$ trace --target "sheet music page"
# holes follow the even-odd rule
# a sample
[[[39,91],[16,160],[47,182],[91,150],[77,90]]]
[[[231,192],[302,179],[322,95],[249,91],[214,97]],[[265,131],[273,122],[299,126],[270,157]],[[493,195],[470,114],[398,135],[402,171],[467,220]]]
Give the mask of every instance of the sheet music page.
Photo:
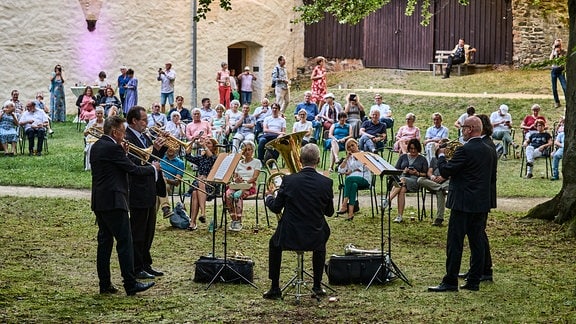
[[[379,169],[380,172],[387,170],[395,169],[395,167],[388,163],[388,162],[378,155],[372,154],[365,154],[366,158],[375,166]]]
[[[233,154],[228,154],[224,159],[217,170],[214,176],[214,179],[217,180],[223,181],[229,179],[224,179],[224,177],[231,165],[235,156],[234,152]]]

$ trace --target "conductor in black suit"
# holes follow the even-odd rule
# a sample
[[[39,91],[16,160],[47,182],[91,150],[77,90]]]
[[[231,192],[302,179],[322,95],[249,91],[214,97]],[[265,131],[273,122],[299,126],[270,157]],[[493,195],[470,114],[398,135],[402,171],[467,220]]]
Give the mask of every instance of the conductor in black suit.
[[[450,181],[447,204],[451,211],[447,236],[446,261],[446,273],[440,285],[427,288],[433,292],[458,291],[458,276],[462,257],[464,237],[468,236],[471,253],[470,268],[467,282],[459,288],[475,291],[479,290],[479,284],[485,261],[485,242],[482,235],[484,231],[488,213],[494,202],[492,196],[493,174],[496,170],[493,167],[496,157],[492,148],[485,144],[481,138],[482,128],[482,123],[478,117],[473,116],[466,119],[461,128],[465,144],[456,150],[452,158],[449,162],[444,155],[444,149],[440,149],[438,165],[441,175],[446,178],[450,177]]]
[[[315,168],[321,159],[317,144],[308,144],[301,148],[300,160],[303,167],[301,171],[295,174],[285,176],[275,198],[269,193],[265,201],[267,207],[276,214],[284,211],[277,228],[269,243],[269,277],[271,281],[271,289],[262,296],[267,299],[280,299],[282,294],[279,284],[280,270],[283,250],[304,251],[313,251],[313,291],[316,296],[322,296],[326,294],[321,285],[326,253],[326,243],[330,234],[330,229],[324,216],[332,216],[334,212],[333,201],[333,181],[317,172]]]
[[[137,279],[152,279],[158,276],[163,276],[162,272],[152,268],[152,259],[150,251],[154,237],[156,222],[156,207],[157,195],[162,197],[166,196],[166,188],[164,180],[160,172],[156,179],[153,175],[143,176],[130,176],[129,182],[130,186],[129,204],[130,210],[130,218],[134,250],[134,266]],[[163,156],[167,149],[163,147],[164,141],[162,138],[158,138],[153,142],[151,138],[145,133],[148,119],[145,108],[138,106],[134,106],[128,111],[127,118],[128,127],[126,131],[125,140],[138,147],[144,149],[153,146],[152,155],[159,157]],[[131,158],[135,164],[141,164],[142,160],[132,156]],[[155,159],[149,157],[148,163]]]
[[[133,295],[137,292],[146,290],[153,286],[155,282],[141,283],[136,281],[134,273],[133,248],[128,211],[128,175],[135,177],[154,177],[160,168],[158,163],[154,163],[153,166],[137,166],[126,156],[126,152],[121,144],[124,138],[125,132],[124,119],[117,116],[107,118],[104,124],[104,135],[93,145],[90,158],[92,177],[92,185],[91,208],[95,214],[99,229],[97,239],[98,243],[97,254],[97,269],[101,294],[116,293],[118,289],[112,285],[110,271],[110,260],[115,238],[117,242],[117,250],[122,277],[125,290],[128,295]]]

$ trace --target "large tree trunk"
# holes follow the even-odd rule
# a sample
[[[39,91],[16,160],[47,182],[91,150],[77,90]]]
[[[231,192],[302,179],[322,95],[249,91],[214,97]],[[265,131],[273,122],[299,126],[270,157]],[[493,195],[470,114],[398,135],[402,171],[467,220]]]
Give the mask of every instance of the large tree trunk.
[[[568,232],[576,236],[576,152],[575,148],[576,142],[576,100],[576,62],[576,0],[567,0],[569,12],[569,37],[568,50],[569,54],[566,67],[567,89],[566,97],[565,132],[565,138],[564,153],[562,161],[562,174],[563,184],[560,192],[551,200],[536,206],[529,211],[526,217],[533,218],[553,220],[560,224],[566,224],[568,227]]]

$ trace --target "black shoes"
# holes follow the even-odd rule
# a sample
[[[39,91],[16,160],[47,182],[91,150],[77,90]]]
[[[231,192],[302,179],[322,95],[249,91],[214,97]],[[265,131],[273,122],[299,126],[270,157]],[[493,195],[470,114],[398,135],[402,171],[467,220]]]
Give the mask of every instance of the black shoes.
[[[156,276],[154,277],[159,277],[164,275],[164,273],[160,271],[154,269],[150,267],[144,271],[151,275]]]
[[[174,214],[172,210],[170,210],[170,207],[164,206],[166,207],[162,207],[163,217],[164,218],[168,218],[172,216]]]
[[[443,220],[444,219],[440,219],[436,218],[432,225],[433,226],[442,226]]]
[[[276,300],[282,299],[282,291],[279,289],[281,288],[273,288],[263,294],[263,298],[265,299]]]
[[[155,276],[143,270],[135,274],[136,279],[154,279],[155,277]]]
[[[320,287],[313,287],[312,289],[313,293],[313,297],[323,297],[327,295],[326,290]]]
[[[482,275],[480,278],[480,282],[487,281],[493,282],[493,276],[491,275]],[[468,277],[468,272],[464,273],[460,273],[459,272],[458,277],[463,279],[467,281]]]
[[[118,290],[114,285],[110,284],[109,286],[105,287],[101,287],[100,290],[100,294],[115,294],[119,291]]]
[[[428,287],[428,291],[431,292],[457,292],[458,290],[458,286],[456,285],[452,285],[442,282],[440,285],[432,287]]]
[[[466,284],[460,286],[460,289],[468,290],[473,291],[479,291],[479,285],[475,285],[467,282]]]
[[[132,296],[139,292],[142,292],[147,290],[155,285],[155,283],[153,282],[146,283],[136,282],[134,285],[128,288],[125,288],[126,292],[126,293],[128,296]]]
[[[449,78],[449,75],[444,74],[442,77],[442,79],[446,79]]]

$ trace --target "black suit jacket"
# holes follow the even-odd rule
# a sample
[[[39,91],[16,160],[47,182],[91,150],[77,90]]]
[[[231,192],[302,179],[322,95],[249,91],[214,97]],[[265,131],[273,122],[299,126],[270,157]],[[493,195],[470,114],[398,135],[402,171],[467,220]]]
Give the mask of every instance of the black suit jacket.
[[[483,141],[479,136],[470,140],[465,144],[456,150],[451,160],[447,161],[444,155],[438,158],[438,167],[441,175],[445,178],[450,177],[450,183],[446,206],[453,210],[471,213],[480,213],[489,212],[492,205],[492,197],[491,199],[493,176],[493,168],[495,156],[492,153],[492,149],[487,145]]]
[[[493,156],[493,160],[491,178],[492,178],[491,187],[491,208],[497,208],[497,188],[496,184],[497,178],[497,170],[498,156],[496,151],[496,147],[491,137],[489,136],[483,136],[482,139],[485,145],[486,145],[491,149],[491,153]]]
[[[129,182],[130,186],[130,197],[129,204],[131,209],[136,208],[150,208],[156,206],[156,195],[165,196],[165,183],[161,175],[158,176],[158,181],[156,181],[154,174],[147,176],[130,176]],[[147,145],[144,145],[134,132],[130,128],[126,128],[125,140],[138,147],[145,149],[152,145],[152,141],[146,134]],[[152,155],[159,157],[163,156],[166,150],[165,146],[159,151],[153,148]],[[131,156],[130,158],[135,164],[140,165],[141,161],[137,158]],[[148,162],[155,160],[155,159],[151,157]]]
[[[134,164],[127,156],[122,146],[116,143],[109,136],[102,136],[92,147],[90,157],[92,180],[92,186],[91,207],[93,211],[108,211],[118,209],[128,211],[128,195],[129,191],[128,174],[136,176],[150,176],[154,177],[154,167],[150,166],[139,166]]]
[[[300,172],[284,177],[276,197],[268,196],[265,203],[272,212],[279,213],[283,211],[283,215],[279,222],[275,233],[272,238],[274,244],[285,250],[318,251],[325,251],[325,246],[330,234],[330,229],[324,216],[332,216],[334,212],[332,180],[320,174],[314,168],[303,168]]]

